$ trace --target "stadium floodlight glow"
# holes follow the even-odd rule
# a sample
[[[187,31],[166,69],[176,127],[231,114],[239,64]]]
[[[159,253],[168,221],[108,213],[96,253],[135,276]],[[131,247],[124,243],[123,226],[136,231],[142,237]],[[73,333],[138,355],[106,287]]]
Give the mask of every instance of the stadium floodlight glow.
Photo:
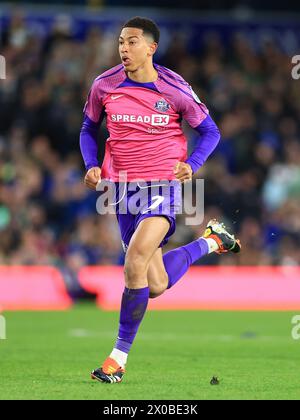
[[[5,340],[6,338],[6,321],[4,317],[5,316],[0,315],[0,340]]]
[[[292,58],[292,64],[296,64],[295,65],[292,70],[292,78],[295,80],[299,80],[300,78],[300,55],[297,55]]]
[[[0,79],[6,79],[6,61],[4,56],[0,55]]]

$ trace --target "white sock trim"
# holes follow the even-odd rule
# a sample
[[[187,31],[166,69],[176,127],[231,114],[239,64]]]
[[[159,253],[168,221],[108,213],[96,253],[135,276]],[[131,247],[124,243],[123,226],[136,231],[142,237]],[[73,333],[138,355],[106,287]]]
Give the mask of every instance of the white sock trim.
[[[119,349],[114,348],[110,355],[111,358],[117,361],[118,364],[123,368],[124,368],[127,362],[127,360],[128,354],[124,352],[119,350]]]
[[[203,239],[207,242],[209,250],[209,254],[211,253],[219,250],[219,246],[215,240],[211,238],[201,238]]]

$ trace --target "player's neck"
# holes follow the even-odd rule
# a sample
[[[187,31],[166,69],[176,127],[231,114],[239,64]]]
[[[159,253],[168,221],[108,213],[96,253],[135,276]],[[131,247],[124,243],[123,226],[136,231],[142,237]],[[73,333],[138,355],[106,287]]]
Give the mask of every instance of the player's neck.
[[[141,67],[139,67],[136,71],[132,72],[127,72],[127,76],[132,80],[139,83],[149,83],[154,82],[156,81],[158,77],[158,73],[154,67],[152,63],[148,64],[150,65],[145,65]]]

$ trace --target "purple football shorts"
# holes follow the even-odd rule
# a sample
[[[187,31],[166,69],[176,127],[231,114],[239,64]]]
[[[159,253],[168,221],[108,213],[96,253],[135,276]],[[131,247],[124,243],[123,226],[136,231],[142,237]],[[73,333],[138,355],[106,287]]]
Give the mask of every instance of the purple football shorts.
[[[159,247],[161,247],[167,243],[171,235],[175,232],[176,226],[176,213],[178,213],[182,205],[182,198],[181,183],[178,181],[146,181],[142,182],[120,183],[114,183],[115,189],[114,201],[117,219],[119,224],[124,251],[126,252],[132,237],[140,222],[146,218],[158,216],[166,218],[170,224],[170,228]]]

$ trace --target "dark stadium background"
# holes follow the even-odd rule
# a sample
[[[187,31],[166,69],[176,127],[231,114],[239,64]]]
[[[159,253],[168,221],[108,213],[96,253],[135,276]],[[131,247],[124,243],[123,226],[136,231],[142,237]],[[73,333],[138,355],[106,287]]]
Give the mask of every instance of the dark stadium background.
[[[184,3],[180,0],[152,0],[148,6],[161,8],[176,9],[181,9],[216,10],[232,10],[241,7],[246,7],[255,11],[272,11],[281,10],[290,12],[300,10],[299,4],[292,0],[287,0],[284,2],[277,0],[266,0],[262,1],[256,0],[214,0],[216,1],[203,0],[199,1],[195,0],[189,0]],[[29,2],[25,2],[22,0],[15,0],[8,3],[21,4],[44,4],[48,5],[51,4],[66,5],[97,6],[119,7],[126,6],[146,6],[138,0],[88,0],[63,0],[65,1],[54,0],[50,2],[45,0],[32,0]]]
[[[197,175],[205,180],[205,197],[206,219],[214,216],[224,219],[236,232],[243,242],[243,252],[237,256],[210,256],[200,261],[200,265],[300,265],[300,220],[299,216],[300,192],[300,157],[299,108],[300,84],[291,78],[291,58],[300,51],[300,19],[295,11],[300,8],[295,2],[245,1],[187,2],[184,10],[176,11],[184,3],[177,1],[152,1],[150,11],[135,8],[141,2],[103,1],[54,1],[46,7],[42,1],[0,3],[1,53],[7,60],[7,80],[0,85],[0,265],[54,265],[62,271],[70,289],[76,291],[76,277],[79,269],[86,265],[123,264],[123,255],[117,225],[112,217],[95,215],[96,195],[83,187],[82,178],[84,174],[78,141],[82,118],[82,108],[93,78],[118,62],[116,34],[125,19],[135,14],[145,14],[156,19],[162,30],[162,40],[156,61],[182,74],[209,108],[222,132],[222,141],[214,155]],[[179,227],[168,246],[174,247],[197,238],[204,228],[185,226],[179,216]],[[106,133],[103,127],[100,136],[100,160],[103,155]],[[196,134],[186,126],[191,148]],[[132,8],[119,9],[126,4]]]

